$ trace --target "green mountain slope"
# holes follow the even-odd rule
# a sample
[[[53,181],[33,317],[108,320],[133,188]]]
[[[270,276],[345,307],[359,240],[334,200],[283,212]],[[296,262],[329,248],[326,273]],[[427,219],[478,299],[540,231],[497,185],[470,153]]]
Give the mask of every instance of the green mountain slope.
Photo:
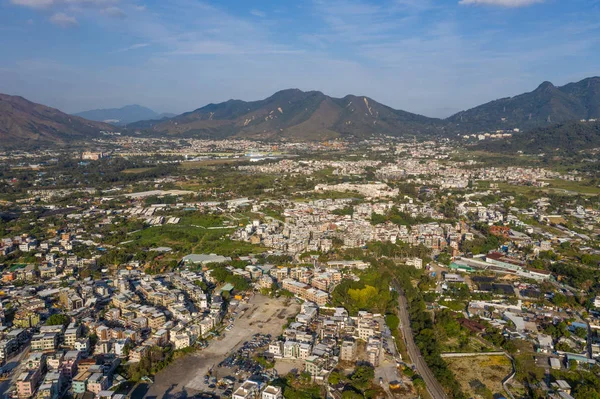
[[[191,112],[186,113],[162,122],[152,124],[150,128],[154,134],[176,135],[219,138],[230,137],[271,139],[316,140],[344,137],[365,138],[380,134],[399,136],[403,134],[436,134],[442,131],[447,123],[441,120],[396,110],[378,103],[367,97],[347,96],[340,99],[329,97],[318,91],[304,92],[295,88],[278,92],[264,100],[249,102],[233,100],[218,104],[211,104]],[[147,124],[132,124],[130,128],[148,128]]]
[[[549,82],[542,83],[536,90],[513,97],[496,100],[468,110],[460,112],[448,118],[458,129],[471,132],[518,128],[523,130],[568,121],[585,119],[600,118],[600,77],[591,77],[576,83],[571,83],[561,87],[556,87]]]
[[[537,128],[523,133],[515,134],[508,140],[491,141],[478,144],[476,148],[482,150],[495,152],[516,153],[519,151],[530,154],[541,154],[574,155],[600,149],[600,122],[579,122],[573,121],[542,128]]]
[[[34,103],[18,96],[0,94],[0,144],[5,147],[26,142],[63,142],[73,139],[78,139],[98,136],[102,130],[109,131],[115,131],[114,127],[108,124],[91,121],[79,117],[66,114],[56,109]]]

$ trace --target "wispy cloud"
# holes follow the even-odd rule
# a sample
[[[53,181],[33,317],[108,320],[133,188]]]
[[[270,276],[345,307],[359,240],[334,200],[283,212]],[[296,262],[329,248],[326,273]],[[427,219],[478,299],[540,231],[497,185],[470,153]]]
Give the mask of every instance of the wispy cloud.
[[[100,29],[110,29],[112,34],[95,39],[105,48],[113,49],[120,56],[106,57],[93,65],[79,65],[78,60],[65,57],[61,61],[76,67],[75,71],[62,70],[52,65],[16,65],[7,73],[0,73],[0,87],[55,105],[76,110],[139,102],[140,95],[149,106],[162,110],[185,111],[209,103],[235,98],[250,100],[263,98],[282,88],[297,87],[307,90],[316,89],[338,97],[351,93],[370,96],[393,107],[430,115],[440,116],[503,96],[513,95],[534,88],[545,79],[561,84],[579,79],[600,69],[600,58],[595,50],[600,47],[600,9],[591,7],[568,7],[574,15],[565,15],[562,1],[545,1],[544,8],[547,12],[535,19],[520,10],[505,14],[506,18],[498,18],[498,8],[523,6],[535,0],[463,0],[459,7],[459,0],[309,0],[280,12],[274,9],[248,11],[230,10],[216,0],[176,0],[147,2],[147,8],[141,0],[1,0],[27,7],[45,17],[59,13]],[[112,20],[107,9],[113,7],[127,14],[127,24]],[[598,4],[596,0],[570,0],[582,4]]]
[[[78,26],[79,24],[76,18],[70,15],[68,15],[62,12],[57,12],[50,17],[50,21],[54,24],[64,28]]]
[[[11,0],[11,3],[17,5],[23,6],[31,8],[35,8],[40,9],[49,7],[55,4],[55,0]]]
[[[12,4],[23,6],[31,8],[38,9],[48,8],[52,6],[62,5],[81,6],[92,6],[105,7],[109,5],[118,3],[120,0],[10,0]]]
[[[484,5],[506,7],[513,8],[529,6],[538,3],[543,3],[545,0],[460,0],[458,4],[467,5]]]
[[[266,17],[266,13],[263,11],[255,9],[254,9],[250,11],[250,14],[257,17],[262,18]]]
[[[127,15],[123,10],[118,7],[114,6],[110,6],[112,7],[108,7],[101,10],[101,13],[108,16],[116,18],[125,18]]]
[[[147,47],[151,45],[150,43],[138,43],[130,46],[125,47],[114,51],[113,53],[127,52],[130,51]]]
[[[263,20],[259,22],[250,17],[245,18],[236,16],[210,4],[187,0],[175,0],[171,2],[166,2],[152,12],[142,12],[136,18],[132,18],[128,26],[137,37],[143,38],[146,42],[154,44],[166,54],[182,56],[235,56],[255,54],[297,54],[302,51],[291,46],[278,43],[273,37]],[[189,24],[182,23],[187,15],[194,15],[194,24]]]
[[[325,30],[321,37],[332,42],[361,43],[391,39],[390,33],[400,25],[404,23],[407,18],[412,18],[410,14],[400,13],[400,9],[391,4],[377,5],[356,0],[315,0],[315,15],[319,16],[325,21]]]
[[[92,10],[108,17],[117,18],[126,18],[125,12],[117,6],[120,0],[10,0],[11,4],[45,12],[52,11],[53,13],[49,20],[54,24],[63,27],[79,25],[76,15],[80,14],[85,10]]]

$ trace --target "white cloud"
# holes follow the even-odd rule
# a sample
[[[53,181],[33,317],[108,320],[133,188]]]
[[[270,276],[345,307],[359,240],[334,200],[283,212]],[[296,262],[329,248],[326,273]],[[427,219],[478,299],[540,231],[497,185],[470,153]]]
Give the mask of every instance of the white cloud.
[[[77,26],[79,25],[77,19],[74,17],[66,14],[62,12],[58,12],[56,13],[50,17],[50,21],[54,24],[63,27],[70,27]]]
[[[134,36],[154,45],[168,56],[204,56],[208,55],[219,56],[239,56],[253,54],[278,54],[282,55],[296,54],[300,51],[291,46],[279,44],[273,37],[268,24],[247,16],[246,18],[234,15],[221,8],[202,2],[186,0],[177,0],[162,3],[157,6],[152,7],[152,12],[139,13],[132,17],[127,25]],[[194,25],[189,25],[182,24],[182,17],[194,15]]]
[[[458,4],[467,5],[487,5],[505,7],[513,8],[529,6],[537,3],[541,3],[545,0],[460,0]]]
[[[127,16],[125,12],[121,9],[117,7],[113,6],[101,10],[101,13],[108,16],[116,18],[124,18]]]
[[[11,0],[11,3],[17,5],[37,9],[47,8],[52,6],[61,5],[86,6],[106,6],[118,3],[120,0]]]
[[[114,53],[125,52],[129,51],[146,47],[150,46],[150,43],[139,43],[114,51]]]
[[[128,24],[101,22],[101,26],[116,26],[123,29],[123,41],[109,42],[120,56],[106,57],[108,61],[73,71],[60,69],[52,65],[16,66],[8,72],[0,73],[0,87],[72,111],[139,102],[139,95],[154,109],[181,112],[230,98],[256,100],[288,87],[319,90],[338,97],[351,93],[367,95],[392,107],[433,116],[443,116],[500,97],[512,95],[534,88],[540,81],[549,80],[557,84],[577,80],[592,73],[600,60],[593,49],[600,47],[600,14],[587,12],[584,18],[568,17],[574,22],[567,27],[563,15],[526,24],[516,29],[508,29],[493,10],[483,10],[477,15],[485,29],[465,29],[464,13],[456,12],[458,0],[441,5],[442,1],[396,0],[314,0],[314,7],[303,10],[311,17],[320,18],[323,22],[309,28],[301,27],[302,19],[291,16],[284,20],[256,19],[248,12],[244,15],[197,0],[174,0],[150,3],[146,12],[138,12],[142,0],[123,0],[117,5],[129,14]],[[79,0],[77,7],[66,0],[54,0],[53,12],[62,11],[83,21],[95,22],[89,16],[111,6],[92,6]],[[282,28],[299,29],[300,41],[288,42],[278,34]],[[137,51],[136,64],[122,63],[127,51]],[[64,99],[58,101],[56,95],[68,85],[70,91]],[[423,14],[421,7],[427,7],[432,14]],[[289,55],[304,51],[300,57]],[[557,29],[544,29],[551,25]]]
[[[11,0],[11,3],[17,5],[23,6],[31,8],[46,8],[55,4],[55,0]]]
[[[126,18],[125,12],[116,6],[121,0],[9,0],[14,5],[25,7],[45,13],[50,10],[53,13],[49,20],[54,24],[63,27],[70,27],[79,25],[78,17],[85,16],[85,11],[90,10],[94,13],[99,13],[105,16],[115,18]]]

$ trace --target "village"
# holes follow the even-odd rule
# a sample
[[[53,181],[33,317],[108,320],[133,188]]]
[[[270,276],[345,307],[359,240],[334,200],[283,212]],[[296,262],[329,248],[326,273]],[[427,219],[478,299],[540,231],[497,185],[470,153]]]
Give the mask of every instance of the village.
[[[452,160],[453,146],[433,143],[365,143],[381,160],[358,157],[351,151],[344,160],[302,159],[304,151],[347,152],[345,144],[278,145],[192,140],[183,152],[168,154],[169,140],[120,138],[120,149],[81,153],[76,163],[86,174],[74,174],[75,185],[55,187],[68,172],[52,172],[59,157],[47,155],[16,157],[15,177],[2,180],[15,191],[3,219],[0,253],[2,267],[0,349],[3,394],[12,398],[57,399],[66,395],[101,399],[154,396],[166,390],[235,398],[283,398],[286,391],[312,391],[316,397],[343,397],[343,392],[375,392],[382,397],[414,398],[428,392],[427,370],[410,353],[424,350],[425,331],[415,319],[403,323],[400,298],[408,296],[412,317],[424,317],[436,333],[436,351],[463,391],[476,395],[489,392],[516,397],[533,388],[555,398],[574,397],[567,373],[591,373],[600,355],[600,298],[594,287],[600,255],[597,242],[600,210],[590,197],[568,194],[586,176],[536,167],[487,167],[474,160]],[[124,181],[93,189],[86,182],[95,163],[127,162],[133,152],[137,163],[117,173]],[[475,361],[497,363],[497,375],[472,375],[462,362],[466,355]],[[543,376],[532,382],[522,378],[519,364],[526,364]],[[204,160],[207,154],[227,153],[231,166]],[[274,184],[243,189],[243,182],[267,179]],[[30,175],[32,183],[20,190],[18,180]],[[142,173],[147,181],[130,180],[131,173]],[[153,161],[157,175],[145,175]],[[407,338],[406,333],[414,334],[416,344]]]

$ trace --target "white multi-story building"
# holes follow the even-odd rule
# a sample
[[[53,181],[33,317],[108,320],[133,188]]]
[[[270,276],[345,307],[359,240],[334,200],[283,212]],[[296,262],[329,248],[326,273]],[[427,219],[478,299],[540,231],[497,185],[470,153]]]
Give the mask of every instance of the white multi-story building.
[[[283,399],[283,395],[282,388],[269,385],[265,389],[262,393],[262,395],[261,399]]]

